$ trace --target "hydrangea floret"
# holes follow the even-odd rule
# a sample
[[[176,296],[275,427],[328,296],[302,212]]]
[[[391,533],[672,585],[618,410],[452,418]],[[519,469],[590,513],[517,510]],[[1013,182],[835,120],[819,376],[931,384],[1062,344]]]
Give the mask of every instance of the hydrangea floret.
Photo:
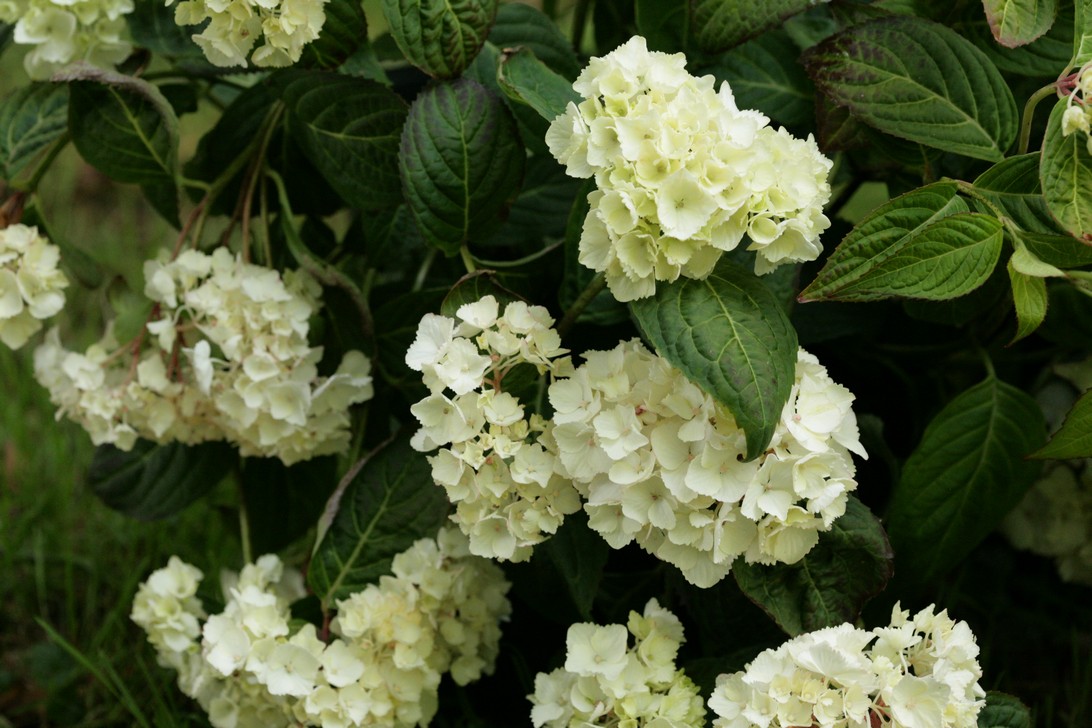
[[[557,474],[556,457],[541,443],[551,424],[540,415],[527,413],[524,403],[504,386],[515,368],[525,364],[541,374],[565,375],[573,368],[546,308],[515,301],[506,304],[502,315],[497,299],[490,295],[457,308],[455,318],[427,313],[419,324],[417,335],[406,356],[407,366],[422,373],[430,394],[410,408],[421,425],[411,441],[414,448],[425,453],[440,448],[429,460],[434,481],[444,488],[456,510],[451,519],[469,536],[472,553],[503,560],[523,561],[530,557],[533,546],[555,532],[565,516],[580,509],[579,497],[571,484]]]
[[[1075,75],[1074,87],[1066,99],[1066,107],[1062,117],[1062,135],[1067,136],[1079,132],[1084,134],[1089,154],[1092,154],[1092,109],[1089,105],[1089,101],[1092,97],[1092,61],[1082,67]]]
[[[67,278],[58,268],[60,250],[41,235],[36,227],[15,224],[0,230],[0,341],[12,349],[18,349],[42,328],[42,321],[55,315],[63,308],[65,301],[64,289],[70,284]]]
[[[145,263],[145,293],[155,304],[144,334],[131,344],[119,345],[110,331],[83,354],[63,349],[55,328],[35,353],[35,373],[62,414],[84,426],[96,444],[110,443],[128,451],[138,437],[162,443],[176,441],[191,444],[211,440],[226,440],[238,446],[243,456],[276,456],[286,464],[344,450],[350,442],[350,406],[373,397],[370,361],[358,351],[347,352],[335,372],[326,378],[317,373],[323,350],[308,344],[309,321],[320,305],[320,287],[307,273],[289,270],[282,273],[246,262],[222,247],[211,254],[187,250],[172,260],[165,255]]]
[[[66,65],[79,61],[85,61],[99,67],[113,67],[129,56],[133,48],[127,38],[125,16],[134,10],[133,0],[0,0],[0,23],[14,25],[13,39],[16,43],[35,47],[24,57],[24,67],[33,80],[46,80],[56,71]]]
[[[739,110],[727,82],[716,89],[714,76],[693,77],[685,70],[685,55],[649,52],[644,38],[637,36],[604,57],[593,58],[572,86],[585,100],[568,104],[566,111],[552,122],[546,135],[547,146],[571,176],[596,180],[579,245],[579,261],[604,275],[615,298],[628,301],[653,295],[657,281],[672,281],[681,276],[700,279],[708,275],[723,252],[735,249],[746,236],[756,254],[755,273],[764,274],[785,263],[814,260],[822,249],[817,239],[830,223],[821,210],[831,195],[827,177],[833,163],[820,153],[812,137],[797,140],[784,129],[772,129],[766,116],[754,110]]]
[[[802,558],[845,510],[848,494],[856,488],[855,467],[850,452],[867,457],[861,446],[850,391],[833,381],[816,358],[802,349],[798,353],[794,384],[768,449],[757,459],[745,463],[746,436],[729,411],[685,377],[678,369],[634,339],[607,351],[589,351],[570,377],[553,382],[547,392],[555,414],[549,435],[562,472],[571,478],[585,500],[590,524],[615,549],[634,541],[661,559],[677,566],[688,581],[704,588],[725,578],[737,555],[752,563],[793,563]]]
[[[311,623],[296,628],[290,618],[290,604],[304,595],[302,574],[285,567],[275,555],[265,555],[236,575],[228,573],[222,580],[226,606],[222,612],[208,617],[196,595],[202,572],[172,557],[167,567],[154,572],[138,591],[130,616],[144,629],[161,665],[177,671],[179,688],[206,709],[213,728],[277,728],[296,726],[409,728],[428,725],[437,708],[437,687],[446,672],[461,686],[493,671],[500,636],[499,622],[511,612],[506,593],[510,586],[497,566],[469,554],[465,537],[455,529],[443,529],[436,539],[421,539],[393,559],[392,574],[338,602],[338,613],[325,640]]]
[[[531,720],[535,728],[567,728],[581,726],[646,726],[658,728],[698,728],[705,725],[705,709],[697,687],[676,664],[678,649],[685,642],[682,624],[675,615],[651,598],[641,614],[631,610],[627,625],[573,624],[568,630],[566,640],[566,660],[564,666],[551,672],[536,674],[534,693],[528,697],[532,703]],[[634,637],[634,644],[629,646],[629,636]]]
[[[201,32],[192,36],[212,64],[223,67],[246,66],[248,57],[256,67],[284,67],[298,62],[305,46],[316,39],[325,22],[325,0],[234,0],[230,3],[219,0],[182,0],[175,10],[175,20],[180,25],[201,25],[207,22]],[[260,37],[265,42],[255,50],[254,47]],[[167,0],[169,6],[175,0]]]
[[[896,603],[890,625],[867,632],[848,623],[800,635],[777,648],[766,650],[739,672],[719,676],[708,706],[717,717],[713,722],[714,728],[786,728],[790,726],[812,726],[816,728],[974,728],[986,694],[978,682],[982,675],[975,638],[966,622],[951,620],[946,611],[936,612],[932,604],[912,617]]]

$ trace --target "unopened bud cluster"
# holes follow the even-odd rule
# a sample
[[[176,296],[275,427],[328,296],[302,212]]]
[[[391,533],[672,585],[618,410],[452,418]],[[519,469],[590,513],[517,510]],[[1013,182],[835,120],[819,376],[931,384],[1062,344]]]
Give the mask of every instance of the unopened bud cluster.
[[[741,672],[719,676],[708,706],[717,716],[713,728],[784,728],[802,726],[818,728],[841,728],[851,726],[863,728],[899,727],[974,728],[986,694],[978,682],[982,675],[975,638],[966,622],[951,620],[945,610],[936,614],[932,605],[912,616],[895,605],[890,625],[868,631],[845,624],[800,635],[777,648],[764,651]]]
[[[99,67],[112,67],[127,58],[133,49],[128,40],[124,16],[132,12],[134,8],[133,0],[0,0],[0,23],[14,25],[13,39],[16,43],[35,47],[24,57],[24,65],[29,76],[36,80],[45,80],[63,66],[79,61],[85,61]]]
[[[304,47],[317,38],[325,22],[325,0],[235,0],[231,2],[220,0],[182,0],[176,8],[175,19],[178,25],[207,25],[192,38],[202,49],[206,57],[212,64],[223,67],[246,66],[248,57],[254,65],[262,67],[284,67],[299,61]],[[264,38],[264,43],[254,51],[258,38]],[[167,0],[169,6],[175,0]]]
[[[131,618],[145,630],[161,665],[177,670],[179,688],[206,709],[213,728],[281,728],[296,726],[408,728],[427,725],[437,710],[437,687],[446,672],[461,686],[493,671],[500,635],[499,622],[509,616],[508,585],[497,566],[468,554],[465,537],[453,529],[443,529],[436,539],[422,539],[393,559],[392,574],[338,602],[338,615],[331,625],[333,634],[323,640],[313,625],[293,626],[289,605],[304,594],[300,572],[285,569],[277,557],[270,554],[223,580],[225,607],[221,613],[207,617],[196,594],[202,572],[174,558],[142,584],[134,602]]]
[[[658,728],[700,728],[705,725],[705,708],[697,687],[676,664],[677,653],[684,640],[683,627],[677,617],[652,598],[642,613],[631,611],[627,625],[573,624],[567,632],[565,665],[561,668],[535,676],[535,693],[528,697],[532,703],[531,720],[535,728],[568,728],[572,726],[654,726]],[[631,634],[635,642],[631,647],[628,643]]]
[[[59,270],[60,249],[38,233],[37,228],[16,224],[0,229],[0,341],[14,350],[22,347],[30,337],[42,328],[42,320],[52,317],[63,308],[65,301],[64,290],[69,283],[64,273]]]
[[[738,109],[727,82],[716,91],[714,76],[693,77],[685,69],[685,55],[648,52],[644,38],[637,36],[604,57],[592,59],[573,85],[584,101],[569,104],[564,114],[554,120],[545,136],[549,149],[573,177],[595,178],[598,189],[588,196],[590,206],[579,245],[579,262],[604,274],[612,294],[622,302],[653,295],[657,281],[672,281],[681,276],[700,279],[708,275],[723,252],[733,250],[746,235],[756,256],[755,271],[761,275],[784,263],[816,259],[820,251],[819,236],[830,224],[821,209],[831,195],[827,177],[832,165],[811,139],[801,140],[768,126],[769,120],[758,111]]]
[[[95,444],[110,443],[129,450],[138,437],[158,442],[178,441],[189,444],[222,439],[237,445],[244,456],[278,456],[285,464],[345,450],[350,440],[348,407],[373,397],[369,360],[361,352],[349,351],[331,376],[319,376],[317,367],[324,351],[307,343],[310,318],[319,307],[320,288],[308,275],[294,271],[279,272],[247,263],[222,247],[210,255],[188,250],[173,260],[163,258],[145,263],[145,294],[156,304],[144,333],[133,343],[120,346],[110,333],[82,354],[63,349],[55,329],[35,353],[35,377],[48,389],[60,412],[87,428]]]

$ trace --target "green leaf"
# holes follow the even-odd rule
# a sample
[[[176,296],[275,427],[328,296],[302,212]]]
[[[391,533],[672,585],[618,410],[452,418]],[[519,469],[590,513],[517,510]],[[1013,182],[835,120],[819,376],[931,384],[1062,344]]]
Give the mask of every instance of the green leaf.
[[[304,154],[345,201],[357,209],[373,209],[397,204],[403,199],[397,165],[401,131],[409,109],[400,97],[378,82],[321,71],[295,73],[283,89],[283,98],[290,113],[289,128]]]
[[[161,445],[139,439],[128,453],[107,444],[96,449],[87,477],[88,486],[107,506],[135,519],[144,520],[161,519],[179,512],[217,485],[231,467],[236,455],[234,449],[225,443],[214,442],[188,447],[177,442]]]
[[[569,40],[553,21],[541,11],[529,5],[518,3],[500,5],[492,30],[487,37],[490,43],[501,50],[511,47],[525,46],[541,61],[552,70],[570,80],[575,78],[580,71],[581,65]]]
[[[82,249],[72,244],[67,238],[59,236],[48,226],[38,206],[32,203],[24,210],[23,223],[29,226],[36,226],[42,234],[61,250],[61,263],[82,285],[90,289],[95,289],[102,285],[104,280],[104,274],[101,266],[87,253]]]
[[[459,76],[470,64],[485,42],[497,12],[497,0],[383,0],[382,8],[392,35],[398,46],[409,61],[430,75],[439,78],[453,78]]]
[[[1071,459],[1092,457],[1092,391],[1087,391],[1077,401],[1066,416],[1062,425],[1051,437],[1048,443],[1030,456],[1039,459]]]
[[[1044,322],[1047,310],[1048,298],[1045,280],[1041,277],[1033,276],[1017,271],[1010,260],[1007,268],[1012,290],[1013,301],[1017,320],[1017,330],[1009,344],[1015,343],[1033,333]]]
[[[886,520],[886,528],[896,555],[896,570],[914,583],[921,584],[939,577],[963,559],[1019,501],[1038,476],[1041,465],[1024,459],[1044,441],[1045,422],[1038,404],[1029,395],[991,376],[953,399],[932,419],[915,451],[908,458],[893,493]]]
[[[578,103],[581,99],[568,80],[550,70],[547,66],[537,59],[529,49],[523,48],[515,52],[503,54],[497,78],[499,86],[509,98],[528,105],[547,121],[551,121],[564,112],[569,102]]]
[[[766,0],[762,2],[742,2],[738,0],[690,0],[690,27],[699,47],[705,52],[718,52],[734,46],[780,24],[784,20],[809,8],[815,3],[811,0]]]
[[[535,550],[534,559],[546,558],[563,577],[569,594],[581,618],[587,620],[592,618],[592,605],[597,595],[609,554],[609,545],[588,526],[587,515],[583,510],[566,517],[565,521],[555,534]]]
[[[714,75],[719,80],[728,80],[738,107],[758,109],[775,121],[787,126],[805,128],[811,126],[815,117],[813,84],[796,60],[800,51],[784,31],[773,31],[756,38],[721,56],[701,71]]]
[[[689,0],[635,0],[635,14],[637,29],[640,35],[644,37],[650,50],[671,53],[685,51],[689,34]]]
[[[1059,99],[1051,113],[1044,139],[1040,169],[1040,179],[1045,200],[1050,212],[1061,226],[1077,238],[1092,239],[1092,157],[1087,148],[1088,134],[1075,132],[1066,137],[1062,135],[1062,116],[1066,108],[1066,99]]]
[[[492,295],[498,302],[502,313],[506,304],[521,299],[518,295],[504,287],[497,281],[495,271],[478,270],[459,279],[444,298],[440,307],[440,314],[455,319],[456,312],[462,305],[475,302],[488,295]]]
[[[536,156],[529,158],[525,178],[520,195],[512,205],[503,224],[489,239],[482,242],[481,249],[505,246],[528,254],[541,250],[544,246],[558,242],[565,236],[567,218],[574,199],[583,185],[583,180],[569,177],[552,156]]]
[[[1046,205],[1039,179],[1040,153],[1029,153],[1008,158],[984,171],[973,183],[974,188],[993,204],[1001,208],[1017,225],[1025,230],[1043,233],[1055,233],[1059,230]]]
[[[1001,45],[1012,48],[1028,44],[1046,33],[1052,25],[1058,12],[1058,0],[982,0],[988,22],[994,37]]]
[[[40,152],[63,135],[67,128],[68,87],[60,84],[33,83],[16,90],[0,103],[0,177],[10,181]]]
[[[681,278],[671,284],[658,286],[654,296],[630,302],[630,309],[645,336],[660,354],[729,410],[746,435],[748,461],[758,457],[768,445],[794,382],[798,346],[796,335],[780,302],[760,280],[749,272],[722,261],[705,280]]]
[[[1092,60],[1092,0],[1075,0],[1074,5],[1075,14],[1073,46],[1073,55],[1069,63],[1069,67],[1080,67]]]
[[[276,458],[248,458],[244,460],[240,478],[242,495],[246,508],[252,551],[257,554],[271,553],[284,549],[314,526],[337,483],[336,470],[337,459],[333,457],[319,457],[287,467]]]
[[[178,120],[170,105],[157,88],[140,79],[78,65],[74,70],[61,71],[53,76],[56,81],[68,81],[70,86],[69,127],[75,146],[84,160],[109,177],[119,182],[143,184],[173,181],[177,167],[178,143]]]
[[[859,119],[888,134],[966,156],[998,162],[1016,137],[1018,116],[1015,101],[1006,81],[982,52],[949,28],[917,17],[894,16],[856,25],[830,38],[805,53],[805,66],[818,87],[837,103],[847,107]]]
[[[986,704],[978,714],[977,723],[978,728],[1032,728],[1031,714],[1027,706],[1014,696],[996,691],[988,691],[986,695]]]
[[[304,47],[302,60],[309,65],[330,69],[339,67],[348,59],[368,44],[368,25],[360,0],[327,0],[323,7],[326,19],[322,26],[322,31],[317,39]]]
[[[132,12],[125,15],[125,20],[134,44],[156,54],[171,57],[205,61],[202,50],[192,39],[194,29],[180,25],[175,20],[176,8],[163,2],[142,0],[134,3]],[[212,64],[204,64],[213,69]]]
[[[895,297],[947,300],[966,294],[983,284],[990,274],[1000,254],[1003,236],[1001,223],[995,218],[967,211],[966,204],[956,195],[956,185],[944,182],[932,184],[896,198],[878,208],[853,229],[831,255],[817,277],[800,295],[800,301],[830,300],[867,301]]]
[[[822,534],[817,545],[798,563],[767,566],[746,563],[740,558],[731,571],[742,591],[790,635],[856,621],[864,604],[883,589],[892,574],[892,552],[880,522],[857,498],[849,496],[845,514],[835,520],[830,531]]]
[[[405,197],[418,228],[428,243],[449,255],[455,254],[468,240],[483,237],[497,224],[510,199],[518,193],[525,162],[525,155],[514,120],[501,99],[474,80],[462,79],[432,87],[421,93],[411,107],[401,140],[400,170]]]
[[[1085,243],[1068,236],[1043,233],[1020,232],[1020,238],[1028,250],[1040,260],[1052,266],[1067,269],[1092,265],[1092,243]]]
[[[307,574],[309,586],[322,602],[324,609],[329,609],[335,600],[346,598],[390,571],[391,559],[421,538],[435,538],[446,517],[449,504],[442,488],[434,484],[431,475],[431,467],[423,454],[411,449],[408,432],[373,452],[350,473],[330,498],[319,526],[319,535]]]

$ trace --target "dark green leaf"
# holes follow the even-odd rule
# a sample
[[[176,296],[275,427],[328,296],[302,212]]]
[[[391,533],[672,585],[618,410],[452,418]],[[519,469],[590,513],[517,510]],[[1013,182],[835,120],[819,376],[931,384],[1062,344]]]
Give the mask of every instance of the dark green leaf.
[[[784,630],[791,635],[855,621],[868,600],[883,589],[892,574],[892,552],[880,522],[859,500],[850,495],[845,514],[833,522],[830,532],[821,534],[818,544],[798,563],[767,566],[746,563],[740,558],[733,566],[732,573],[743,592],[769,615]]]
[[[650,50],[671,53],[685,51],[689,34],[689,0],[636,0],[635,7],[636,24],[639,34],[645,38]]]
[[[222,113],[213,128],[200,138],[195,155],[185,166],[185,176],[207,182],[211,182],[223,173],[225,160],[232,160],[248,147],[259,132],[271,106],[279,99],[273,88],[267,84],[257,84],[238,94]],[[231,214],[238,191],[237,183],[229,183],[221,195],[222,200],[230,200],[222,214]]]
[[[924,583],[939,577],[963,559],[1019,501],[1038,476],[1041,465],[1024,459],[1044,440],[1045,422],[1038,404],[1029,395],[991,376],[953,399],[929,422],[921,441],[906,462],[891,501],[885,525],[896,555],[896,570],[913,583]]]
[[[500,87],[508,97],[528,105],[546,120],[551,121],[564,112],[569,102],[578,103],[581,99],[568,80],[550,70],[547,66],[537,59],[529,49],[524,48],[512,53],[505,53],[502,58],[497,78]]]
[[[1045,34],[1029,44],[1013,48],[1008,48],[997,43],[982,11],[968,3],[962,19],[952,24],[952,28],[975,44],[1002,72],[1028,77],[1056,77],[1060,69],[1067,65],[1073,50],[1073,25],[1071,12],[1062,12],[1051,27]]]
[[[542,249],[544,245],[557,242],[565,236],[567,218],[574,199],[582,186],[582,180],[569,177],[561,166],[551,157],[536,156],[528,160],[527,173],[520,195],[512,205],[505,221],[495,234],[481,244],[481,248],[492,248],[502,245],[515,248],[526,255]]]
[[[759,456],[770,442],[794,381],[797,355],[797,339],[784,308],[772,292],[750,272],[722,260],[706,280],[681,278],[673,283],[658,286],[656,295],[629,303],[630,309],[643,333],[661,355],[712,396],[727,407],[746,436],[748,461]]]
[[[948,27],[919,18],[896,16],[862,23],[832,37],[805,53],[806,68],[819,88],[838,103],[848,107],[856,117],[886,133],[959,154],[998,162],[1016,137],[1018,116],[1015,102],[1007,83],[983,53]]]
[[[1032,728],[1031,714],[1027,706],[1014,696],[1005,693],[994,691],[988,691],[986,695],[986,704],[979,713],[977,720],[977,728]]]
[[[499,302],[502,313],[506,304],[513,301],[520,300],[520,297],[497,282],[495,271],[479,271],[463,276],[452,288],[444,298],[440,307],[440,314],[454,319],[456,312],[463,304],[475,302],[488,295],[492,295]]]
[[[851,231],[829,258],[817,277],[800,295],[800,301],[819,300],[867,301],[895,297],[947,300],[966,294],[984,283],[992,271],[1000,254],[1003,236],[1001,223],[993,217],[967,212],[966,204],[956,195],[956,186],[950,183],[936,183],[898,197],[879,207]]]
[[[767,0],[763,2],[742,2],[738,0],[689,0],[691,31],[701,49],[708,52],[718,52],[734,46],[780,24],[784,20],[811,7],[814,3],[810,0]]]
[[[1069,236],[1043,233],[1020,232],[1020,238],[1032,254],[1045,263],[1060,268],[1069,269],[1092,265],[1092,243],[1085,243]]]
[[[424,454],[410,448],[408,432],[399,437],[370,454],[355,473],[351,472],[331,497],[319,526],[320,532],[307,574],[309,586],[322,601],[324,609],[329,609],[335,600],[346,598],[390,571],[391,559],[421,538],[435,538],[446,517],[449,504],[442,488],[433,483],[430,466]]]
[[[336,486],[336,457],[322,457],[295,464],[289,468],[276,458],[249,458],[244,460],[241,475],[242,496],[246,507],[252,551],[257,554],[272,553],[283,549],[302,536],[316,523],[329,497]]]
[[[10,40],[13,34],[14,26],[0,22],[0,52],[2,52],[7,44]]]
[[[176,7],[154,0],[141,0],[134,3],[132,12],[124,16],[135,45],[146,49],[156,54],[175,58],[204,59],[202,50],[192,39],[195,29],[180,25],[175,20]]]
[[[1057,0],[983,0],[986,16],[994,37],[1001,45],[1011,48],[1025,45],[1045,34],[1050,28],[1057,14],[1058,6]]]
[[[1040,154],[1032,153],[1010,157],[986,170],[974,182],[974,188],[993,204],[1001,208],[1017,225],[1025,230],[1043,233],[1060,232],[1050,213],[1043,197],[1039,177]]]
[[[126,452],[109,445],[100,446],[95,453],[87,477],[88,486],[107,506],[128,516],[141,520],[160,519],[177,513],[212,489],[230,469],[236,456],[233,448],[223,443],[206,443],[195,446],[186,446],[176,442],[160,445],[144,440],[138,440],[132,449]]]
[[[1042,323],[1046,316],[1048,300],[1045,280],[1043,278],[1027,275],[1016,270],[1010,261],[1007,268],[1012,290],[1013,300],[1017,321],[1017,330],[1010,344],[1019,341],[1034,332]]]
[[[1047,444],[1032,454],[1032,457],[1043,459],[1071,459],[1092,457],[1092,391],[1084,393],[1072,407],[1058,431],[1053,434]]]
[[[1059,99],[1051,113],[1044,140],[1040,168],[1040,179],[1045,200],[1050,212],[1063,228],[1078,238],[1092,239],[1092,157],[1087,148],[1088,134],[1074,132],[1067,136],[1062,136],[1062,116],[1066,108],[1066,99]]]
[[[180,207],[179,188],[173,180],[154,183],[148,183],[141,186],[142,191],[151,206],[168,222],[176,228],[181,228],[179,211]]]
[[[401,140],[400,170],[405,197],[418,228],[428,243],[450,255],[455,254],[467,241],[484,236],[497,224],[510,199],[517,194],[523,174],[525,156],[515,122],[500,98],[475,81],[462,79],[433,87],[421,93],[411,107]]]
[[[393,37],[407,59],[430,75],[440,78],[454,78],[469,66],[485,42],[497,12],[497,0],[382,0],[383,11]]]
[[[579,73],[581,65],[568,39],[551,19],[534,7],[520,3],[512,3],[499,6],[495,23],[488,37],[490,43],[501,50],[511,47],[527,47],[541,61],[553,71],[571,80]]]
[[[398,168],[398,155],[401,131],[408,112],[405,102],[392,91],[377,82],[320,71],[295,74],[283,89],[283,98],[290,112],[290,131],[297,140],[305,155],[346,202],[359,209],[371,209],[397,204],[402,199]]]
[[[581,618],[590,620],[592,616],[591,609],[598,590],[609,555],[609,545],[588,526],[586,514],[581,510],[567,517],[557,533],[535,549],[535,559],[548,558],[564,579],[570,596]]]
[[[360,0],[328,0],[323,7],[326,18],[318,38],[305,46],[302,59],[307,64],[329,69],[338,67],[368,44],[368,26]]]
[[[0,102],[0,177],[10,181],[41,151],[63,135],[67,127],[68,87],[61,84],[33,83],[16,90]]]

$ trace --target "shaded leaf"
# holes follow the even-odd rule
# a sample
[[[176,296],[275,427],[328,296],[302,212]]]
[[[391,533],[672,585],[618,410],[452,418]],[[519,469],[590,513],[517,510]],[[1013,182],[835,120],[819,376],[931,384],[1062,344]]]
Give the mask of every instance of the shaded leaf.
[[[1053,23],[1058,11],[1058,0],[982,0],[988,22],[994,37],[1001,45],[1012,48],[1028,44],[1046,33]]]
[[[996,691],[988,691],[986,695],[986,704],[978,714],[977,723],[978,728],[1031,728],[1032,724],[1030,710],[1015,696]]]
[[[34,83],[15,90],[0,102],[0,177],[10,181],[40,152],[63,135],[67,129],[68,111],[68,87],[61,84]]]
[[[440,314],[452,318],[456,318],[456,312],[462,305],[476,302],[488,295],[492,295],[500,305],[500,311],[503,313],[506,304],[521,299],[518,295],[504,287],[497,281],[495,271],[479,270],[461,277],[443,299],[440,308]]]
[[[323,6],[325,20],[318,38],[305,46],[301,60],[306,64],[329,69],[337,68],[362,49],[368,46],[368,25],[360,0],[326,0]]]
[[[568,102],[579,103],[581,99],[568,80],[552,71],[534,56],[529,49],[524,48],[512,53],[505,53],[502,57],[497,77],[499,86],[509,98],[527,104],[546,120],[550,121],[564,113]]]
[[[635,17],[638,33],[645,38],[650,50],[670,53],[685,52],[689,35],[689,0],[635,0]]]
[[[1062,425],[1051,437],[1048,443],[1032,454],[1032,457],[1042,459],[1071,459],[1092,457],[1092,391],[1084,393],[1071,408]]]
[[[767,0],[763,2],[741,2],[737,0],[690,0],[690,28],[700,48],[708,52],[718,52],[734,46],[780,24],[784,20],[811,7],[814,3],[810,0]]]
[[[1044,233],[1021,232],[1019,237],[1029,251],[1044,263],[1064,269],[1075,268],[1092,265],[1092,243],[1085,243],[1069,236]]]
[[[1039,179],[1040,153],[1032,153],[1010,157],[986,170],[973,183],[974,188],[993,204],[1001,208],[1017,225],[1025,230],[1046,233],[1059,232],[1058,228],[1046,205]]]
[[[563,578],[570,598],[576,607],[581,619],[590,620],[592,616],[592,605],[598,592],[610,551],[608,544],[588,526],[586,513],[582,510],[568,516],[555,534],[535,549],[534,559],[548,559]]]
[[[440,78],[453,78],[461,74],[472,62],[484,43],[497,13],[498,0],[383,0],[382,7],[392,36],[407,59],[430,75]]]
[[[1075,132],[1067,136],[1062,135],[1062,117],[1066,107],[1066,99],[1059,99],[1051,113],[1044,139],[1040,167],[1040,179],[1047,206],[1053,216],[1064,229],[1079,238],[1092,239],[1092,157],[1087,148],[1088,134]]]
[[[175,20],[176,8],[163,2],[151,1],[133,2],[132,11],[124,16],[127,25],[134,44],[160,55],[177,58],[182,57],[204,61],[204,55],[201,49],[192,39],[194,29],[180,25]],[[215,69],[209,64],[210,69]]]
[[[250,532],[251,548],[255,554],[272,553],[283,549],[302,536],[316,523],[329,497],[337,484],[336,471],[337,457],[319,457],[287,467],[276,458],[248,458],[244,460],[240,479]]]
[[[499,7],[493,27],[488,36],[488,41],[500,50],[512,47],[526,47],[550,69],[570,80],[574,79],[581,69],[581,65],[570,42],[557,24],[537,8],[521,3],[508,3]]]

